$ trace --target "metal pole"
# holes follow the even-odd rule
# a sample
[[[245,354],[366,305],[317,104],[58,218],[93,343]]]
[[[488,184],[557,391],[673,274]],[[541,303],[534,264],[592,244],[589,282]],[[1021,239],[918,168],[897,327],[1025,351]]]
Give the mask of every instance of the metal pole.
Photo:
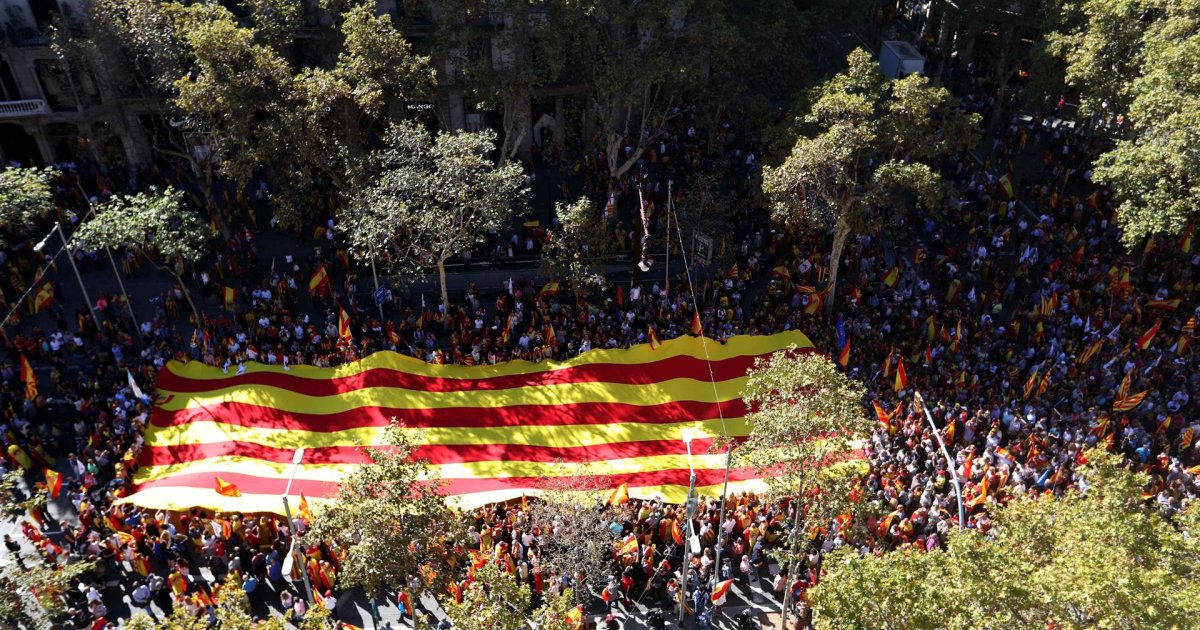
[[[669,296],[670,283],[669,268],[669,264],[671,256],[671,244],[670,234],[672,206],[672,180],[668,180],[668,193],[666,219],[666,236],[665,243],[666,247],[664,269],[664,287],[663,296],[660,297],[660,302],[666,299],[664,296]]]
[[[135,329],[135,333],[134,337],[139,347],[142,347],[142,341],[141,332],[134,312],[133,305],[128,296],[121,275],[116,266],[110,248],[106,247],[105,250],[119,285],[125,304],[129,311],[129,315]]]
[[[303,457],[304,452],[304,448],[300,447],[294,452],[293,459],[293,465],[289,479],[282,496],[282,500],[286,517],[288,521],[288,526],[292,536],[292,544],[290,552],[296,561],[296,553],[295,544],[297,533],[292,530],[293,522],[288,499],[290,492],[290,488]],[[306,565],[301,558],[297,558],[301,561],[301,571],[303,580],[305,587],[305,597],[310,607],[314,604],[313,593]]]
[[[956,467],[924,401],[919,391],[914,391],[914,397],[922,409],[933,434],[939,445],[941,451],[946,460],[949,471],[952,476],[952,480],[958,505],[959,519],[959,529],[965,528],[965,513],[962,498],[961,488]]]
[[[724,543],[723,535],[724,537],[723,525],[726,508],[726,503],[733,445],[731,442],[727,447],[724,482],[721,499],[718,526],[717,539],[718,543],[715,548],[714,564],[717,578],[715,582],[720,582],[721,578],[720,574],[721,568],[721,550]]]
[[[696,477],[694,472],[690,445],[693,436],[689,428],[684,428],[683,440],[687,448],[688,460],[690,473],[689,478],[689,487],[686,505],[686,514],[688,535],[684,542],[684,549],[681,582],[679,591],[680,597],[677,623],[682,628],[687,598],[688,586],[688,577],[690,565],[689,556],[691,541],[695,534],[693,528],[694,514],[696,506],[695,489]]]
[[[98,333],[103,330],[101,326],[85,286],[73,257],[73,251],[70,247],[63,231],[61,227],[61,223],[56,223],[55,227],[61,239],[69,261],[76,277],[92,318],[97,328]]]
[[[314,604],[312,587],[311,586],[306,563],[304,563],[303,558],[297,558],[297,551],[295,547],[296,532],[291,531],[293,539],[291,552],[296,561],[300,561],[300,567],[305,588],[305,597],[307,602],[310,607]],[[286,516],[288,520],[289,528],[292,528],[292,515],[290,509],[287,495],[285,494],[282,498]]]
[[[375,256],[372,248],[371,259],[371,269],[373,278],[375,293],[378,293],[379,289],[379,284],[376,269]],[[381,327],[385,319],[384,314],[383,303],[378,301],[377,306],[379,310]],[[372,297],[374,300],[374,293]]]

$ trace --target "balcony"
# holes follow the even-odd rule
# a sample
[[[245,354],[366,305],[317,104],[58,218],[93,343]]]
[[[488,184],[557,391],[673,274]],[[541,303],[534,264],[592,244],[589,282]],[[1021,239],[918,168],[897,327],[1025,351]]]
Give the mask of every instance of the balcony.
[[[45,100],[39,99],[26,99],[28,100],[5,101],[0,101],[0,119],[9,119],[43,115],[50,113],[50,110]]]

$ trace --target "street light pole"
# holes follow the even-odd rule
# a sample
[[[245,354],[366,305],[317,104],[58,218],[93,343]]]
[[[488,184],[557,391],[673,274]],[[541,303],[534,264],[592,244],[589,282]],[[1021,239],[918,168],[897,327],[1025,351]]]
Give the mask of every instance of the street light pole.
[[[282,500],[290,531],[293,524],[288,498],[293,480],[304,455],[305,450],[302,446],[294,452],[292,460],[293,464],[289,479],[282,496]],[[305,598],[310,608],[314,603],[313,594],[307,567],[302,563],[301,570],[305,591]],[[288,554],[288,558],[295,562],[297,532],[291,531],[291,542]],[[290,574],[290,570],[285,569],[284,573]]]
[[[691,444],[693,437],[693,430],[689,427],[684,427],[682,435],[682,439],[687,449],[689,469],[689,486],[686,509],[688,536],[684,543],[684,547],[681,582],[679,591],[680,597],[677,622],[682,628],[684,618],[687,596],[688,575],[690,566],[689,555],[690,543],[695,534],[693,530],[693,524],[696,501],[695,493],[696,477],[693,466]]]
[[[125,288],[122,277],[118,270],[110,248],[106,247],[105,251],[109,260],[113,270],[123,297],[125,307],[128,309],[130,319],[134,327],[134,338],[139,348],[142,346],[143,341],[141,335],[141,331],[134,312],[134,306],[130,300]]]
[[[62,242],[63,248],[68,257],[68,259],[76,277],[92,318],[97,328],[97,333],[102,330],[100,323],[78,269],[73,256],[73,252],[69,246],[60,222],[56,222],[55,226],[50,234],[57,232]],[[35,251],[41,251],[50,237],[48,233],[34,248]]]
[[[941,451],[946,461],[953,484],[958,505],[959,519],[959,529],[965,528],[965,513],[962,498],[961,488],[956,467],[924,401],[919,391],[914,391],[914,398],[921,407],[933,434],[939,445]]]

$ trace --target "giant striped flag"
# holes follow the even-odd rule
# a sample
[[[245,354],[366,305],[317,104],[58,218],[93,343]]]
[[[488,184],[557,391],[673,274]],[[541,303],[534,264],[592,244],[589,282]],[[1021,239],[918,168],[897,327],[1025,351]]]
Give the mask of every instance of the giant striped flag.
[[[132,495],[122,500],[153,509],[205,508],[223,511],[280,512],[294,449],[307,449],[291,492],[315,502],[335,496],[339,479],[369,460],[358,446],[376,444],[393,417],[424,434],[417,455],[428,460],[441,476],[446,494],[463,509],[542,492],[548,476],[591,477],[608,489],[627,484],[630,497],[685,501],[690,473],[687,448],[681,439],[684,426],[699,431],[691,445],[699,492],[718,497],[724,478],[724,453],[707,453],[716,437],[748,435],[742,394],[747,372],[757,358],[792,347],[803,353],[814,349],[805,335],[795,331],[768,336],[735,336],[722,345],[708,338],[687,336],[663,342],[656,352],[645,344],[625,350],[593,350],[567,362],[510,362],[492,366],[431,365],[396,353],[382,352],[337,368],[248,364],[244,373],[234,375],[200,363],[169,362],[158,377],[159,402],[153,412]],[[765,488],[753,469],[735,467],[730,473],[730,492]],[[218,493],[217,477],[239,493]],[[715,391],[704,359],[711,356]]]

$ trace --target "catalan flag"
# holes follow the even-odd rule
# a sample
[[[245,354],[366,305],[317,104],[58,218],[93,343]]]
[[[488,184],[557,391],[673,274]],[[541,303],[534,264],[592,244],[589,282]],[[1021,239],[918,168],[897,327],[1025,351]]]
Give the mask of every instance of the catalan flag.
[[[1113,405],[1113,412],[1127,412],[1136,408],[1145,399],[1149,392],[1148,390],[1127,397],[1116,400]]]
[[[621,483],[617,488],[613,490],[606,502],[609,505],[618,506],[629,502],[628,483]]]
[[[444,482],[442,492],[463,509],[543,494],[549,476],[601,482],[610,490],[626,482],[631,498],[649,499],[657,495],[669,503],[684,503],[690,474],[687,450],[679,435],[685,426],[698,432],[691,444],[699,494],[719,497],[725,474],[725,454],[707,452],[722,434],[737,439],[749,434],[742,397],[747,372],[756,359],[793,347],[802,352],[814,352],[811,342],[798,330],[767,336],[734,336],[722,345],[687,336],[663,342],[657,352],[644,345],[622,350],[598,349],[565,362],[512,362],[486,366],[432,365],[387,351],[335,368],[268,366],[250,362],[242,375],[194,362],[170,362],[160,371],[157,384],[160,401],[152,412],[131,495],[120,500],[152,509],[186,510],[196,506],[223,512],[283,512],[279,497],[287,481],[294,449],[303,446],[309,452],[291,490],[313,501],[335,497],[339,480],[369,460],[359,444],[376,444],[394,416],[422,435],[416,456],[428,460]],[[730,493],[766,489],[753,467],[735,466],[730,473]],[[239,488],[240,497],[217,493],[215,476]],[[710,383],[705,348],[711,357],[715,388]]]
[[[224,306],[228,310],[232,310],[236,301],[236,290],[234,287],[226,286],[223,289]]]

